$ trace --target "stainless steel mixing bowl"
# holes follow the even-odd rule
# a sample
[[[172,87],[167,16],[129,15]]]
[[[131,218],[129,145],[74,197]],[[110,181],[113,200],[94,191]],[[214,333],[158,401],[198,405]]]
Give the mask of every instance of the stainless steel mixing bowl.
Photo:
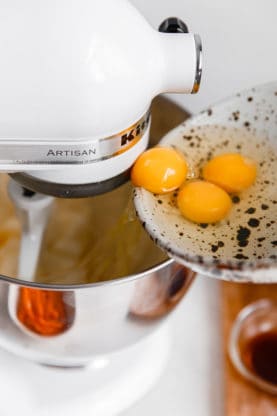
[[[26,358],[45,364],[67,366],[74,366],[85,365],[95,356],[112,353],[133,345],[153,332],[163,321],[183,298],[194,278],[194,273],[178,265],[173,260],[168,260],[142,273],[116,280],[79,286],[61,286],[57,289],[48,285],[32,284],[26,287],[20,286],[20,282],[11,283],[13,279],[4,278],[0,285],[0,346]],[[26,296],[27,289],[28,301],[22,303],[22,296]],[[34,316],[36,321],[31,322]]]
[[[73,366],[84,365],[97,355],[106,354],[129,347],[151,333],[175,307],[187,291],[194,277],[194,273],[169,259],[151,240],[135,215],[132,202],[132,188],[128,183],[105,195],[82,200],[53,200],[51,213],[47,222],[42,243],[36,231],[36,224],[40,228],[42,211],[38,217],[33,208],[43,200],[44,196],[35,196],[33,206],[31,200],[25,201],[21,188],[14,184],[20,196],[28,205],[27,211],[19,211],[19,217],[6,192],[7,180],[0,177],[2,204],[0,211],[3,220],[0,226],[0,290],[1,302],[0,325],[0,346],[35,361],[52,365]]]

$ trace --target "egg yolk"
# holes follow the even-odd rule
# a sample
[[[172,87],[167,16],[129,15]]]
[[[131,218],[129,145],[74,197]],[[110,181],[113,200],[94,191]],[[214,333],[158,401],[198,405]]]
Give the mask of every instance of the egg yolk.
[[[223,154],[215,157],[206,164],[203,169],[203,175],[204,179],[213,183],[221,187],[226,191],[231,193],[234,192],[239,192],[246,189],[254,183],[257,171],[255,163],[250,159],[239,154],[229,154]]]
[[[175,190],[183,183],[186,177],[188,169],[187,164],[182,154],[171,148],[157,147],[148,150],[141,154],[135,163],[132,169],[131,174],[132,183],[136,186],[142,187],[153,193],[162,194]]]
[[[232,205],[230,197],[224,190],[213,184],[205,181],[198,180],[189,182],[183,186],[178,195],[177,200],[178,207],[185,218],[197,223],[214,223],[223,219],[228,213]]]

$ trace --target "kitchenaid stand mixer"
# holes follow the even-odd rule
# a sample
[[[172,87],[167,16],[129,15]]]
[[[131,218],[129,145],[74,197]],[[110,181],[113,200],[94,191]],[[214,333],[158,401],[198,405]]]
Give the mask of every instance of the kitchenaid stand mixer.
[[[17,354],[38,362],[54,366],[76,367],[99,362],[105,367],[101,358],[118,350],[115,362],[124,363],[127,356],[133,357],[144,349],[144,356],[151,355],[153,368],[149,374],[142,371],[151,384],[160,372],[166,357],[167,343],[165,333],[156,334],[156,346],[163,344],[158,355],[149,340],[143,341],[144,334],[150,334],[156,324],[150,322],[145,327],[139,322],[138,303],[132,301],[134,292],[141,291],[141,297],[151,288],[142,285],[148,278],[144,272],[130,277],[127,285],[99,283],[92,285],[47,285],[34,281],[42,240],[55,197],[70,198],[90,197],[112,191],[129,180],[130,167],[148,144],[151,119],[149,109],[152,98],[163,92],[194,93],[198,91],[201,77],[201,43],[198,35],[189,34],[184,23],[174,17],[163,21],[158,32],[151,28],[140,14],[125,0],[116,1],[108,0],[74,0],[68,4],[61,0],[48,2],[29,0],[23,3],[14,0],[1,2],[2,12],[0,28],[1,71],[0,84],[0,171],[10,173],[9,194],[21,222],[21,234],[16,274],[12,277],[0,270],[7,287],[2,295],[4,320],[9,315],[11,322],[1,338],[0,345]],[[67,313],[76,310],[67,329],[77,344],[64,342],[62,335],[46,342],[21,325],[16,314],[21,286],[63,293]],[[161,319],[179,302],[193,278],[193,273],[185,271],[169,260],[151,269],[153,283],[162,280],[166,294],[172,281],[182,282],[180,291],[170,292],[171,301],[154,316],[147,310],[143,319]],[[93,321],[95,326],[92,350],[86,347],[87,326]],[[130,323],[114,327],[114,333],[110,332],[113,322],[126,318],[136,321],[134,331]],[[129,366],[135,380],[139,380],[138,360]],[[129,402],[139,395],[139,382],[133,389]],[[106,331],[106,347],[99,341]],[[130,327],[130,333],[126,335],[126,325]],[[28,335],[33,340],[28,347]],[[106,315],[100,323],[103,310]],[[59,343],[58,354],[54,350]],[[84,348],[79,355],[80,344]],[[125,283],[124,278],[117,281]],[[140,277],[141,283],[135,282]]]
[[[182,33],[187,27],[177,19],[169,20],[160,26],[165,33],[152,29],[143,18],[126,0],[117,1],[74,1],[69,8],[61,1],[46,5],[42,2],[29,1],[23,5],[16,1],[2,5],[5,11],[1,23],[1,52],[2,56],[0,88],[1,129],[0,146],[1,156],[0,171],[13,172],[16,180],[31,190],[62,197],[82,197],[104,192],[117,186],[126,179],[127,172],[137,157],[147,147],[149,120],[149,106],[152,98],[160,93],[167,92],[192,93],[198,91],[201,74],[201,45],[198,35]]]

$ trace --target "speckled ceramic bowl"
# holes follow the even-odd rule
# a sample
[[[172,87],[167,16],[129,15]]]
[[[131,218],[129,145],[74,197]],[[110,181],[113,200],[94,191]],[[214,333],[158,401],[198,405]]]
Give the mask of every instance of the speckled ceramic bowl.
[[[242,193],[232,195],[233,207],[227,218],[219,223],[213,224],[195,224],[183,218],[176,205],[177,192],[165,195],[154,195],[141,188],[136,188],[134,200],[138,215],[148,232],[158,245],[179,262],[198,272],[228,280],[263,282],[277,282],[277,257],[276,253],[277,235],[277,220],[276,216],[277,196],[277,81],[240,93],[229,99],[188,120],[167,134],[159,144],[163,146],[171,146],[181,150],[190,165],[190,177],[201,177],[201,169],[206,162],[215,155],[230,152],[238,152],[255,160],[258,168],[258,175],[254,185]]]

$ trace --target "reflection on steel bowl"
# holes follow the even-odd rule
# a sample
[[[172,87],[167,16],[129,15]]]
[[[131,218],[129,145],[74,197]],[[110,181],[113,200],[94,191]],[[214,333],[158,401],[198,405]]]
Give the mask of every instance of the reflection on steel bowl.
[[[143,320],[143,319],[147,320],[160,318],[168,314],[179,302],[183,298],[194,278],[195,274],[191,270],[173,263],[171,274],[166,278],[162,278],[157,274],[153,274],[148,280],[142,281],[138,281],[136,287],[136,291],[130,307],[130,316]]]
[[[19,355],[34,361],[50,365],[73,366],[86,365],[94,356],[110,354],[119,350],[132,346],[153,332],[182,299],[194,278],[194,273],[185,269],[180,269],[173,260],[168,260],[143,272],[117,280],[78,286],[74,285],[58,286],[41,285],[35,289],[41,291],[50,290],[50,296],[45,298],[44,308],[47,308],[47,301],[53,306],[52,294],[62,292],[63,307],[53,313],[58,321],[53,324],[63,329],[62,333],[50,334],[39,334],[37,329],[38,321],[35,327],[30,324],[30,314],[28,324],[20,322],[18,313],[18,295],[21,287],[16,279],[13,283],[4,282],[0,283],[0,346]],[[50,325],[54,318],[42,309],[39,314],[44,320],[44,332],[49,331],[45,326]],[[74,316],[69,314],[70,322],[66,329],[59,321],[59,310],[61,320],[65,311],[74,312]],[[30,283],[26,290],[33,290]]]
[[[6,220],[0,224],[0,273],[3,277],[0,286],[0,346],[25,357],[41,363],[66,366],[86,365],[94,356],[112,353],[135,344],[154,331],[168,314],[173,310],[185,294],[194,278],[194,273],[178,265],[172,260],[168,260],[166,256],[149,237],[135,215],[132,205],[130,184],[126,184],[116,190],[104,195],[90,199],[74,200],[56,200],[45,233],[34,283],[17,279],[20,233],[20,225],[14,210],[6,194],[6,177],[0,175],[2,204],[0,208],[1,214]]]

